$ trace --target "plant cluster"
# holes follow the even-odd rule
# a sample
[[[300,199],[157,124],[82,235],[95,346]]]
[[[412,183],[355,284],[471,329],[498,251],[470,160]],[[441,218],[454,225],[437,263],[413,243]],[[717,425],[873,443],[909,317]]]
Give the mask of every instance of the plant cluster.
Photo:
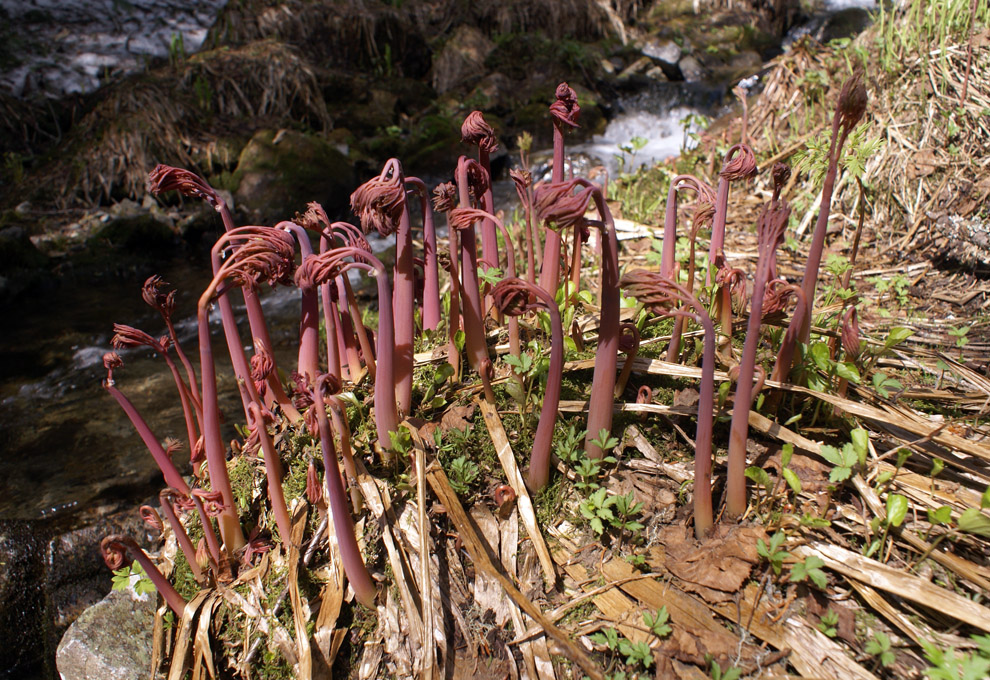
[[[784,242],[791,209],[783,195],[791,174],[786,165],[772,167],[773,192],[756,221],[758,256],[753,277],[728,265],[724,250],[729,190],[758,173],[755,155],[743,142],[728,149],[715,188],[693,175],[679,174],[669,180],[658,271],[633,270],[620,277],[616,231],[604,189],[586,178],[566,176],[565,132],[579,124],[576,93],[562,82],[551,107],[554,148],[551,180],[533,185],[525,145],[513,180],[522,204],[522,224],[504,224],[494,203],[490,158],[499,147],[494,131],[476,110],[463,122],[463,140],[478,148],[475,156],[460,156],[452,180],[431,190],[393,158],[350,197],[361,226],[331,220],[315,202],[293,220],[267,226],[236,226],[221,196],[194,173],[161,165],[152,172],[148,185],[154,194],[173,191],[211,203],[226,227],[211,251],[213,278],[197,300],[199,376],[174,332],[175,296],[157,276],[145,282],[144,299],[159,312],[168,331],[159,338],[118,324],[113,347],[148,347],[166,360],[182,407],[191,478],[176,457],[182,443],[160,441],[117,385],[121,357],[108,352],[106,388],[128,415],[165,477],[159,510],[145,509],[146,517],[172,536],[198,588],[233,582],[268,552],[285,561],[303,546],[290,512],[302,492],[330,524],[344,571],[359,603],[372,608],[380,599],[353,522],[365,505],[355,456],[372,454],[366,436],[352,436],[353,418],[364,419],[360,396],[371,402],[379,463],[412,460],[425,453],[406,418],[433,414],[456,398],[455,386],[477,378],[486,399],[495,403],[496,378],[518,403],[522,430],[539,408],[525,483],[534,495],[552,484],[553,454],[571,468],[581,498],[577,509],[598,538],[607,533],[620,545],[643,531],[643,503],[605,487],[614,456],[613,407],[630,377],[644,327],[665,316],[674,319],[666,360],[678,363],[689,322],[701,328],[693,498],[694,537],[704,542],[716,528],[717,506],[712,497],[715,411],[731,401],[723,519],[734,522],[750,509],[770,520],[803,489],[791,462],[793,447],[784,447],[778,482],[746,461],[750,411],[768,378],[787,383],[794,375],[816,389],[843,391],[873,371],[878,357],[907,336],[893,328],[883,349],[865,350],[859,338],[854,295],[846,295],[850,267],[834,259],[825,263],[838,281],[826,298],[840,307],[841,342],[812,341],[811,328],[831,199],[844,143],[854,134],[867,106],[866,91],[856,74],[843,87],[827,143],[822,146],[823,197],[803,283],[795,286],[777,275],[776,251]],[[566,353],[585,341],[575,322],[578,308],[596,313],[598,336],[584,430],[573,424],[555,438]],[[296,287],[301,299],[298,350],[292,367],[277,366],[258,293],[263,283]],[[211,319],[218,309],[243,413],[242,439],[223,443]],[[112,535],[103,542],[106,563],[118,571],[135,562],[180,619],[187,599],[133,540]],[[821,446],[821,456],[833,466],[829,481],[838,486],[866,467],[869,445],[865,430],[853,429],[843,447]],[[453,491],[467,497],[482,486],[482,468],[437,429],[432,441],[444,456]],[[606,629],[591,638],[630,665],[649,669],[654,660],[651,646]],[[866,554],[881,553],[906,518],[905,497],[888,494],[886,518],[874,526]],[[375,281],[378,327],[368,328],[349,274],[362,271]],[[440,362],[419,391],[414,388],[414,346],[441,340]],[[828,584],[823,561],[813,555],[789,567],[789,583]],[[780,530],[756,549],[778,578],[790,557]],[[581,291],[581,264],[591,251],[590,230],[597,231],[599,284]],[[394,271],[373,255],[366,236],[373,231],[396,242]],[[677,237],[679,196],[690,191],[695,199],[687,236]],[[658,639],[671,633],[666,608],[644,617],[645,628]],[[764,334],[763,319],[783,317],[793,299],[797,304],[783,337]],[[901,387],[896,379],[875,371],[871,380],[881,397]],[[635,324],[619,322],[622,295],[639,301]],[[264,490],[264,500],[231,479],[245,460],[252,469],[246,485]],[[449,228],[448,251],[440,253],[434,212],[443,213]],[[717,362],[730,369],[734,392],[714,387]],[[501,360],[489,342],[494,327],[508,339],[508,352]],[[886,666],[891,646],[877,635],[870,651]],[[956,519],[959,531],[983,532],[976,514]],[[251,338],[244,342],[234,310],[244,306]],[[740,671],[711,661],[712,677],[738,677]],[[771,374],[759,359],[769,342],[777,360]],[[707,257],[697,252],[700,233],[712,230]],[[290,477],[304,469],[305,485],[288,494]],[[745,484],[748,478],[763,491],[751,507]],[[952,517],[936,514],[932,522],[952,528]],[[422,250],[416,251],[414,225],[422,226]],[[745,324],[741,349],[733,344]]]

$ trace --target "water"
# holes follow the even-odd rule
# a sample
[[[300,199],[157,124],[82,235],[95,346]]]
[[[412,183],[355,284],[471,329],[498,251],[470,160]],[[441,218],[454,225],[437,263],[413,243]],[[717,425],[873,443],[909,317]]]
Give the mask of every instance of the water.
[[[99,502],[157,492],[158,468],[122,410],[101,385],[106,375],[101,356],[110,349],[113,322],[139,327],[156,337],[166,332],[161,317],[141,300],[141,285],[147,276],[158,272],[178,289],[176,324],[185,351],[196,365],[198,353],[195,317],[196,298],[208,281],[208,256],[204,254],[191,259],[177,258],[123,277],[109,276],[81,283],[70,279],[54,290],[2,310],[9,322],[0,338],[0,451],[0,519],[32,519],[71,513]],[[114,373],[118,386],[144,416],[159,440],[171,435],[185,441],[184,423],[173,380],[163,360],[149,351],[138,349],[121,351],[124,366]],[[280,365],[293,361],[299,312],[298,291],[282,289],[264,294],[263,301]],[[230,368],[218,362],[218,374],[226,399],[222,408],[236,420],[240,410]],[[215,355],[222,357],[224,343],[217,313],[213,314]],[[176,454],[176,461],[188,461],[188,447]]]
[[[0,16],[9,19],[19,39],[17,61],[0,71],[0,89],[19,97],[42,95],[56,98],[71,94],[92,92],[110,80],[143,69],[149,59],[191,54],[201,47],[226,0],[27,0],[5,0],[0,5]]]

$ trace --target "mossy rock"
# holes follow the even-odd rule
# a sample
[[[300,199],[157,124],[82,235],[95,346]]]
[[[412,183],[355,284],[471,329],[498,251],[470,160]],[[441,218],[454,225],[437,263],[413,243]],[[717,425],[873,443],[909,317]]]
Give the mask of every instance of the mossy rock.
[[[12,226],[0,230],[0,275],[5,275],[13,271],[43,268],[47,264],[48,258],[40,251],[35,246],[24,229],[18,226]]]
[[[177,234],[169,224],[163,222],[148,214],[139,214],[117,218],[109,222],[88,239],[87,245],[94,247],[102,247],[108,244],[115,249],[121,249],[139,254],[163,253],[175,247],[178,242]]]
[[[239,207],[267,223],[290,218],[297,212],[304,212],[308,202],[315,201],[320,202],[331,216],[343,214],[347,209],[349,196],[355,185],[353,169],[349,159],[324,138],[292,130],[263,130],[256,133],[241,152],[236,172],[238,181],[235,197]]]

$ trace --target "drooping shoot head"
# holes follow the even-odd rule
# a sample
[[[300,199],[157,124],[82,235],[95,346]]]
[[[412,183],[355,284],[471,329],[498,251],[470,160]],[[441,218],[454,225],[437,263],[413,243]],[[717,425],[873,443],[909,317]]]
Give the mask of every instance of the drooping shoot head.
[[[773,192],[773,200],[776,201],[779,197],[781,192],[791,177],[791,170],[789,165],[779,161],[774,163],[771,174],[774,187]]]
[[[555,101],[550,107],[550,112],[556,124],[561,125],[566,125],[574,128],[579,127],[577,120],[581,111],[577,98],[576,92],[566,84],[566,81],[558,85],[555,92]]]
[[[496,284],[492,290],[493,303],[496,309],[505,315],[518,316],[535,309],[541,309],[543,305],[537,304],[533,298],[533,286],[522,279],[511,277],[507,277]]]
[[[367,234],[374,230],[382,236],[389,236],[397,231],[405,203],[405,190],[401,167],[397,159],[389,159],[380,175],[369,180],[357,188],[350,196],[352,211],[358,216],[363,229]]]
[[[748,145],[742,144],[736,144],[730,148],[726,155],[724,164],[719,174],[721,178],[731,182],[736,181],[754,176],[758,170],[754,152]]]
[[[222,242],[218,242],[229,255],[223,264],[224,278],[239,286],[247,286],[256,289],[263,281],[272,286],[291,283],[294,266],[295,243],[292,235],[284,230],[267,227],[243,227],[226,233]]]
[[[454,209],[458,202],[458,197],[457,188],[454,182],[440,183],[434,190],[433,195],[433,206],[436,211],[447,213]]]
[[[122,360],[117,352],[108,352],[103,355],[103,363],[108,372],[108,375],[104,385],[110,386],[114,386],[115,382],[113,378],[113,370],[123,365]]]
[[[148,305],[155,309],[165,318],[170,318],[174,312],[176,291],[174,290],[164,293],[161,289],[168,285],[160,276],[155,275],[148,278],[143,285],[142,290],[142,298]]]
[[[210,185],[200,176],[188,170],[177,168],[159,163],[149,174],[147,188],[150,193],[157,195],[167,191],[176,190],[185,196],[203,199],[219,211],[225,206],[224,201]]]
[[[533,181],[531,172],[527,169],[523,168],[518,169],[514,168],[508,172],[514,184],[517,192],[525,193],[525,190],[531,186]]]
[[[858,69],[844,83],[840,92],[838,103],[837,113],[841,125],[845,130],[847,134],[853,130],[865,114],[868,103],[868,97],[866,89],[862,82],[862,71]]]
[[[163,336],[159,339],[154,338],[145,332],[135,328],[122,324],[114,323],[114,334],[111,339],[111,344],[115,349],[132,348],[142,346],[148,347],[156,352],[164,354],[167,350],[170,343],[170,339],[168,335]]]
[[[493,129],[484,119],[482,112],[478,111],[472,111],[466,118],[462,125],[462,141],[472,144],[489,153],[495,153],[498,149],[498,142]]]
[[[538,218],[542,222],[560,229],[583,225],[585,221],[584,216],[587,210],[588,203],[594,192],[594,187],[586,187],[577,193],[572,193],[575,187],[581,186],[578,179],[564,182],[554,183],[545,183],[536,187],[534,194],[534,208]]]

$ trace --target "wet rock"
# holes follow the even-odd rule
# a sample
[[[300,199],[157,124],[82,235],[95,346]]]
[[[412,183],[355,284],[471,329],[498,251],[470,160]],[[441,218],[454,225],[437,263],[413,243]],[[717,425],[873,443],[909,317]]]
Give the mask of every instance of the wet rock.
[[[724,63],[712,66],[712,70],[716,77],[730,81],[733,81],[757,73],[763,67],[763,61],[759,54],[752,50],[745,50],[727,57]]]
[[[265,221],[288,219],[297,211],[304,212],[309,201],[319,201],[331,216],[342,214],[347,208],[349,196],[355,185],[351,162],[324,138],[291,130],[262,130],[255,134],[241,153],[235,175],[239,182],[234,195],[243,210]]]
[[[25,292],[42,284],[47,276],[49,258],[36,247],[23,228],[16,225],[0,230],[0,301],[10,300]]]
[[[40,268],[46,265],[48,258],[35,247],[25,230],[17,225],[0,230],[0,273],[5,274],[19,270]]]
[[[834,40],[854,37],[867,28],[872,22],[872,17],[866,9],[859,7],[849,7],[835,13],[829,17],[821,31],[821,41],[825,43]]]
[[[36,677],[44,671],[50,671],[58,642],[69,625],[88,607],[100,601],[110,588],[112,574],[103,563],[98,546],[104,536],[113,533],[125,533],[133,537],[143,546],[149,546],[149,535],[135,510],[128,510],[99,517],[99,512],[93,511],[91,521],[87,526],[66,530],[53,521],[0,520],[0,641],[0,668],[8,672],[7,677]]]
[[[679,60],[678,65],[685,82],[699,82],[703,80],[706,74],[704,69],[698,60],[691,55],[687,55]]]
[[[178,237],[171,224],[162,221],[151,214],[138,212],[124,217],[110,220],[91,237],[89,244],[94,247],[104,247],[108,245],[114,249],[120,249],[145,254],[168,251],[177,245]]]
[[[682,50],[680,46],[672,40],[653,40],[648,42],[641,48],[641,52],[655,60],[672,65],[678,64],[682,54]]]
[[[93,524],[54,536],[47,544],[44,586],[48,602],[48,615],[55,641],[84,610],[100,600],[109,588],[111,574],[103,562],[99,547],[104,536],[115,533],[122,533],[133,537],[146,549],[150,544],[148,530],[135,511],[128,510],[97,521]]]
[[[659,66],[654,66],[646,71],[645,75],[651,79],[663,82],[668,80],[667,76],[663,68]]]
[[[503,105],[516,99],[517,95],[516,89],[517,85],[502,73],[494,72],[482,79],[474,89],[470,98],[472,102],[476,102],[476,107],[482,110],[488,110],[501,104]]]
[[[146,676],[151,663],[152,635],[155,610],[155,597],[151,594],[137,595],[129,588],[127,591],[111,591],[105,598],[82,613],[69,628],[59,645],[56,654],[56,666],[63,680],[127,680]]]
[[[465,85],[481,77],[485,72],[485,60],[496,47],[479,29],[472,26],[462,25],[455,29],[451,37],[444,46],[434,62],[432,80],[433,85],[438,94],[442,94],[461,85]]]
[[[382,128],[392,125],[395,119],[395,112],[398,98],[394,92],[379,89],[370,89],[361,97],[363,101],[354,107],[352,115],[369,129]]]
[[[41,668],[44,662],[47,634],[45,628],[45,607],[43,582],[39,577],[44,571],[45,536],[38,536],[33,522],[19,521],[1,521],[0,526],[0,638],[5,641],[0,647],[0,668],[7,669],[10,674],[23,674]]]

